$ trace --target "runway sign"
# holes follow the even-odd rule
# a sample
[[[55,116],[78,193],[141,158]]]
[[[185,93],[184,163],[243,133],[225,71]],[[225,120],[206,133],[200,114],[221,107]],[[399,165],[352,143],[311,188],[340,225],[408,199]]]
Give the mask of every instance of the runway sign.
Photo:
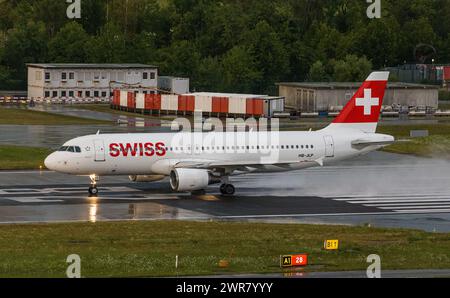
[[[294,255],[284,255],[280,256],[280,263],[281,267],[288,267],[305,266],[307,265],[308,255],[306,254],[298,254]]]
[[[339,240],[325,240],[324,243],[324,248],[327,250],[337,250],[339,246]]]

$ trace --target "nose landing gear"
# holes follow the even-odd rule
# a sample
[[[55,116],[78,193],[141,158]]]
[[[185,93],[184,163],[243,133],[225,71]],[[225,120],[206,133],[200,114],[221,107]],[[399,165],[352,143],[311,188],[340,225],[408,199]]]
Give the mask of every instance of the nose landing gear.
[[[224,195],[234,195],[235,191],[235,187],[231,184],[227,184],[225,183],[220,186],[220,192]]]
[[[90,175],[91,183],[88,190],[89,196],[94,197],[98,196],[98,189],[96,185],[99,180],[99,178],[98,176],[94,174],[95,175]]]

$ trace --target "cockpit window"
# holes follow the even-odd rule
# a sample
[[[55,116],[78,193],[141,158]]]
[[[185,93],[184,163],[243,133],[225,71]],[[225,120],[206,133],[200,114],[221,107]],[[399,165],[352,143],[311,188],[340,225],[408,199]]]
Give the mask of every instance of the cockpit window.
[[[81,148],[78,146],[63,146],[57,151],[65,151],[77,153],[81,153]]]

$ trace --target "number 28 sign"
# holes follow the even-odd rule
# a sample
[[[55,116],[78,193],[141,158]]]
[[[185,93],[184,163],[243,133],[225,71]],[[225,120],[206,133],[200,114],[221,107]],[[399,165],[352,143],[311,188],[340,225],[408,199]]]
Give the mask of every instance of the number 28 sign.
[[[282,255],[280,259],[280,263],[281,267],[291,267],[302,266],[306,266],[308,262],[308,255],[306,254],[297,254],[295,255]]]

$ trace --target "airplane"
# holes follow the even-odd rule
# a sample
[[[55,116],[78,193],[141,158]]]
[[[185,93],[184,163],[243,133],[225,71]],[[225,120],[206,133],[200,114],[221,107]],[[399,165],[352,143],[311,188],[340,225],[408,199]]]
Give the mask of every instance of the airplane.
[[[381,148],[394,142],[394,136],[376,133],[382,102],[390,72],[379,71],[371,73],[332,123],[318,131],[244,131],[206,132],[134,133],[97,134],[78,137],[68,141],[57,151],[50,154],[45,160],[45,166],[50,170],[63,173],[90,177],[91,181],[88,191],[90,196],[98,196],[97,182],[100,176],[117,175],[128,175],[131,181],[140,182],[153,182],[169,177],[171,187],[173,191],[182,192],[203,193],[210,184],[220,184],[220,192],[224,195],[235,195],[235,188],[230,181],[230,177],[250,173],[278,172],[299,170],[312,167],[329,165],[339,161],[356,157]]]

